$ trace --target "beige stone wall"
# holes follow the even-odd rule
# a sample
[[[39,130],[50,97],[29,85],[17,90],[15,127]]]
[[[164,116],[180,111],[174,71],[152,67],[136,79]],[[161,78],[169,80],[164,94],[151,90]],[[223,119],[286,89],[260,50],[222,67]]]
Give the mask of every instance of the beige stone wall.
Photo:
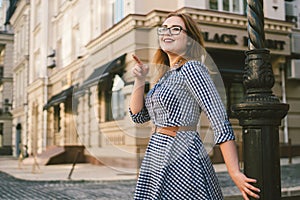
[[[44,85],[42,81],[36,81],[35,84],[30,85],[28,88],[28,114],[27,112],[28,118],[28,147],[29,152],[34,153],[40,153],[45,150],[44,149],[44,145],[43,144],[45,136],[44,135],[44,122],[43,124],[44,118],[43,112],[44,100],[44,94],[42,89]]]

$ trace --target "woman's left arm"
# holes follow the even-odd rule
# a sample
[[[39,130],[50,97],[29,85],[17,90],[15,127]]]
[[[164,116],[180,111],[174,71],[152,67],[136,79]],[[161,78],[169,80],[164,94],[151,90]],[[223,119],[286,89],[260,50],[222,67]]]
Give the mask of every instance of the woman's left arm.
[[[183,76],[185,77],[187,86],[190,91],[198,102],[202,110],[207,116],[210,122],[215,134],[215,143],[220,145],[222,153],[224,159],[230,175],[232,179],[240,190],[245,200],[249,200],[248,199],[247,195],[252,196],[256,198],[260,197],[255,193],[259,193],[259,189],[251,185],[251,183],[255,183],[257,180],[246,177],[240,170],[238,163],[238,158],[234,138],[232,127],[228,119],[224,106],[213,82],[206,67],[201,63],[197,61],[190,61],[185,64],[181,69]]]
[[[230,176],[241,192],[243,196],[244,199],[247,200],[249,199],[248,196],[251,196],[255,198],[259,198],[258,192],[259,194],[260,190],[252,185],[250,184],[256,182],[256,180],[251,178],[246,177],[240,170],[239,168],[237,152],[235,142],[232,140],[230,140],[220,144],[221,151]]]

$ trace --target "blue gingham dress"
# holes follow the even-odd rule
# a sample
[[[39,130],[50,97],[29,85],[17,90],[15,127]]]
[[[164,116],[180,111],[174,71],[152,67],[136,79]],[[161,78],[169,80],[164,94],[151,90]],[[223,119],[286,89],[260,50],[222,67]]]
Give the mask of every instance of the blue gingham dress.
[[[158,133],[154,133],[151,137],[142,163],[138,180],[135,192],[134,199],[145,200],[169,199],[172,200],[190,200],[194,199],[209,200],[216,200],[223,199],[222,193],[213,167],[199,135],[196,131],[178,131],[175,137],[168,136]],[[188,61],[182,66],[174,70],[169,70],[148,93],[145,99],[145,107],[138,113],[132,114],[129,108],[132,120],[137,123],[143,123],[151,119],[155,125],[160,127],[177,126],[196,126],[199,120],[200,112],[204,111],[211,123],[215,136],[215,143],[221,143],[230,140],[234,140],[234,136],[232,128],[225,111],[223,104],[206,67],[200,61]]]

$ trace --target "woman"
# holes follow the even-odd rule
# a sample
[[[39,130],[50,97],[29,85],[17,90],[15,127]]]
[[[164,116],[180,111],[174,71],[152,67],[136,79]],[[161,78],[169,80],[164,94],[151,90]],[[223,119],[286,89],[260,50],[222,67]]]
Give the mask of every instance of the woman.
[[[151,119],[155,126],[145,154],[135,192],[135,199],[219,199],[223,199],[220,187],[212,165],[196,130],[197,125],[201,111],[205,113],[210,121],[215,135],[215,143],[219,144],[230,176],[239,189],[246,200],[250,196],[258,198],[259,189],[251,185],[255,180],[247,177],[240,172],[232,127],[227,117],[226,112],[206,67],[199,60],[203,55],[203,37],[194,20],[186,14],[170,13],[158,30],[160,50],[159,48],[154,57],[154,63],[159,67],[160,75],[154,88],[150,90],[144,100],[144,94],[145,78],[149,70],[148,66],[143,64],[137,57],[133,56],[137,63],[132,70],[135,79],[134,88],[129,107],[130,114],[134,122],[143,123]]]

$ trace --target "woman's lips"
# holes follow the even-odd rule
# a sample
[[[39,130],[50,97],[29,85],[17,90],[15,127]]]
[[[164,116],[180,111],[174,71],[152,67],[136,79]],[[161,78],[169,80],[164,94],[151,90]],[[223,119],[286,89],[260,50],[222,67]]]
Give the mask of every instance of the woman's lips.
[[[166,38],[162,40],[166,43],[173,42],[174,40],[170,38]]]

